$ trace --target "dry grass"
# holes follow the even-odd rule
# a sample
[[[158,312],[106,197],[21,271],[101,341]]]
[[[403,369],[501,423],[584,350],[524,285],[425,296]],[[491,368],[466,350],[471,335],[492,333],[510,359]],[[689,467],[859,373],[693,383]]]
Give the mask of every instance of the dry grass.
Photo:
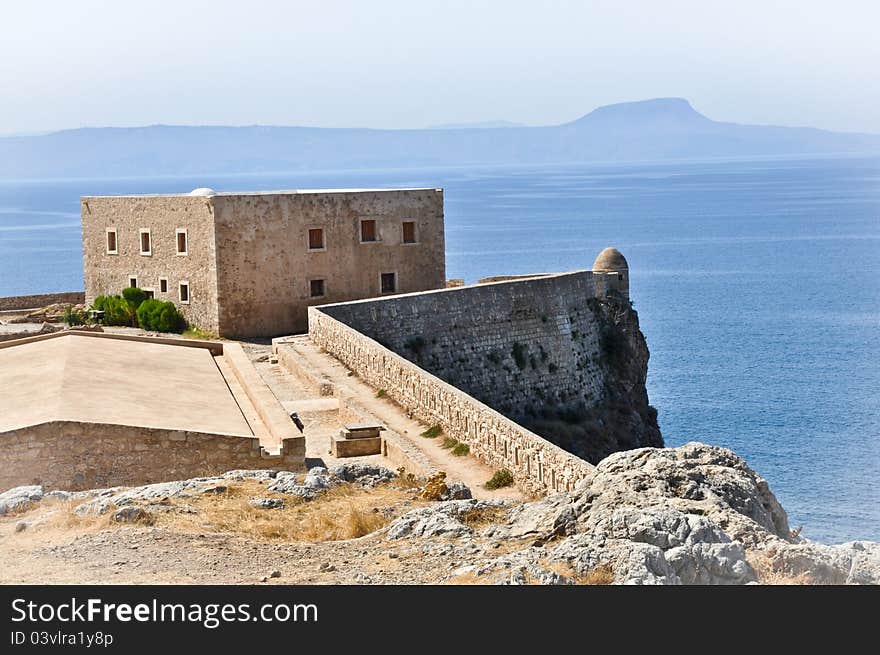
[[[168,511],[152,511],[145,520],[132,523],[117,523],[112,520],[112,511],[99,515],[78,516],[74,511],[79,502],[45,500],[38,511],[52,510],[33,532],[46,535],[50,532],[67,533],[80,533],[150,524],[160,528],[183,532],[233,533],[260,540],[321,542],[357,538],[371,533],[389,523],[398,512],[383,512],[380,508],[394,508],[406,500],[412,502],[412,492],[384,484],[371,490],[350,484],[343,484],[326,491],[313,500],[307,501],[293,495],[286,495],[268,491],[265,485],[253,479],[230,484],[226,492],[219,494],[197,494],[190,498],[171,498],[162,502]],[[248,500],[255,497],[284,499],[284,507],[275,509],[265,509],[248,504]]]
[[[448,487],[445,482],[446,474],[444,471],[440,471],[428,478],[420,495],[421,499],[429,501],[439,501],[448,491]]]
[[[570,564],[561,562],[548,562],[544,561],[539,564],[545,568],[573,581],[574,585],[596,586],[613,584],[614,580],[614,575],[613,570],[610,565],[600,565],[582,574],[575,571]]]
[[[296,496],[279,494],[269,491],[256,480],[230,485],[227,493],[188,499],[173,499],[171,504],[190,505],[196,509],[196,513],[170,512],[157,515],[156,522],[157,526],[201,531],[230,532],[266,540],[302,541],[317,542],[350,539],[364,536],[386,525],[391,519],[377,508],[397,505],[410,497],[405,491],[384,486],[366,490],[356,485],[343,484],[326,491],[313,500],[306,501]],[[280,498],[284,500],[284,508],[265,509],[249,505],[248,500],[253,497]]]
[[[449,579],[444,584],[448,585],[465,586],[482,586],[493,585],[494,583],[490,575],[481,576],[477,576],[472,570]]]
[[[796,575],[789,572],[779,570],[774,567],[771,558],[765,554],[760,552],[747,551],[746,560],[751,566],[757,575],[758,580],[761,584],[774,586],[779,585],[811,585],[815,583],[806,571]]]
[[[458,518],[463,524],[475,530],[491,524],[499,523],[505,520],[507,516],[507,508],[499,506],[493,506],[489,507],[475,508],[461,514]]]
[[[399,467],[397,470],[398,478],[394,482],[395,486],[401,487],[407,489],[416,489],[421,487],[422,483],[416,475],[407,471],[405,467]]]

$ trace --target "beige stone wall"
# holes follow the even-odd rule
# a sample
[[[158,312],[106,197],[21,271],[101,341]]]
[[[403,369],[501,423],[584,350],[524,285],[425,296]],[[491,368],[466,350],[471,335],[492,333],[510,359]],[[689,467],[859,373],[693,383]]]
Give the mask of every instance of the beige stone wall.
[[[528,493],[543,494],[554,491],[569,490],[592,473],[591,465],[545,440],[470,396],[325,313],[319,308],[311,307],[309,311],[309,334],[312,339],[377,389],[384,389],[389,397],[409,409],[415,417],[428,425],[440,424],[446,434],[468,444],[473,454],[490,466],[510,469],[517,485]]]
[[[607,375],[602,361],[601,332],[593,306],[595,294],[594,273],[587,271],[519,278],[505,281],[410,295],[325,306],[323,311],[524,426],[550,408],[558,412],[580,412],[602,402]]]
[[[227,436],[190,432],[71,422],[50,422],[0,434],[0,490],[27,484],[42,484],[45,489],[77,490],[122,485],[136,485],[209,475],[236,469],[268,469],[298,471],[303,470],[304,440],[296,440],[289,444],[285,442],[278,456],[266,456],[257,438]]]
[[[83,197],[81,201],[84,269],[87,302],[92,302],[96,296],[118,294],[129,285],[129,276],[136,276],[140,288],[153,288],[156,299],[175,302],[190,323],[206,330],[217,332],[216,263],[212,198],[183,196],[115,196],[111,197]],[[142,227],[151,229],[152,256],[140,255],[139,232]],[[106,254],[106,228],[117,229],[118,255]],[[176,251],[176,232],[178,228],[187,229],[188,255],[178,255]],[[179,281],[189,281],[190,304],[178,303]],[[164,276],[168,281],[168,293],[160,293],[160,280]]]
[[[304,332],[307,328],[307,306],[380,296],[380,272],[397,272],[399,293],[441,288],[445,287],[445,252],[442,193],[441,189],[282,194],[220,195],[213,198],[215,204],[220,335],[227,336],[266,336]],[[360,219],[376,219],[379,241],[360,244]],[[308,251],[308,228],[324,228],[326,251]],[[417,223],[417,244],[402,244],[402,221],[413,220]],[[309,280],[325,279],[326,295],[322,298],[310,298]]]
[[[51,304],[61,303],[74,305],[84,303],[84,294],[81,290],[77,292],[67,292],[5,297],[0,297],[0,311],[20,310],[41,308]]]

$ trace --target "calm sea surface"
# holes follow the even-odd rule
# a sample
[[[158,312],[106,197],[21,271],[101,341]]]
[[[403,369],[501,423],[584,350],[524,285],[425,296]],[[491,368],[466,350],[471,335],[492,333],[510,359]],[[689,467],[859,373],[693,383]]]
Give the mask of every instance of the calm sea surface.
[[[880,538],[880,158],[831,159],[616,166],[568,166],[464,168],[277,174],[254,176],[0,182],[0,296],[82,289],[79,195],[185,192],[202,185],[222,191],[339,187],[435,186],[445,188],[448,277],[477,278],[493,274],[559,271],[588,267],[606,244],[620,248],[630,262],[633,298],[650,347],[649,390],[668,446],[698,440],[732,448],[767,479],[789,513],[792,526],[803,526],[805,536],[828,542]]]

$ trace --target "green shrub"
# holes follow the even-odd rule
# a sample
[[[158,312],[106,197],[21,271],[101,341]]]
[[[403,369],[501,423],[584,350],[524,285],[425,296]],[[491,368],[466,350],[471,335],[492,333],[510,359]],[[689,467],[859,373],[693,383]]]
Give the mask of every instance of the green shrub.
[[[427,438],[435,438],[441,434],[442,434],[442,427],[438,424],[436,424],[423,431],[420,436]]]
[[[514,481],[513,477],[510,471],[506,469],[499,469],[490,480],[485,483],[485,488],[491,490],[507,487],[512,485]]]
[[[455,456],[464,456],[469,454],[470,450],[469,445],[460,442],[451,449],[451,454]]]
[[[139,326],[144,329],[153,329],[152,326],[157,319],[161,310],[162,302],[155,299],[146,299],[140,303],[136,313]]]
[[[102,321],[104,325],[119,326],[129,326],[134,325],[135,319],[135,315],[126,300],[119,296],[97,296],[91,308],[105,312]]]
[[[137,312],[138,324],[144,329],[162,332],[181,332],[184,326],[184,318],[177,309],[173,302],[168,301],[164,302],[148,298],[140,303]]]
[[[135,287],[130,287],[122,290],[122,296],[133,311],[136,311],[143,301],[147,299],[146,292],[139,288]]]
[[[376,394],[376,398],[383,398],[387,396],[387,392],[383,389],[379,389]]]
[[[87,316],[85,312],[74,310],[73,305],[68,305],[63,312],[62,319],[68,326],[76,326],[85,325],[87,321]]]
[[[522,370],[526,367],[527,361],[526,355],[527,353],[527,347],[518,342],[514,342],[511,353],[519,369]]]
[[[457,439],[448,436],[444,438],[441,447],[445,449],[449,449],[453,448],[460,443]]]

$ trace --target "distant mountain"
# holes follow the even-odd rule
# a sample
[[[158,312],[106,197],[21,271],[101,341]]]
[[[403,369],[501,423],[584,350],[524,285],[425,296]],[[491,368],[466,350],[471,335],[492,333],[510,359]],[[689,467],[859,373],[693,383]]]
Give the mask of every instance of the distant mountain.
[[[830,132],[816,129],[745,125],[713,121],[693,109],[686,99],[668,98],[603,106],[568,124],[542,127],[453,127],[442,129],[392,130],[256,126],[220,127],[159,125],[133,128],[87,128],[68,130],[37,136],[0,137],[0,179],[20,178],[245,173],[318,169],[566,162],[604,162],[698,158],[849,153],[880,153],[880,135]]]
[[[503,120],[488,121],[465,123],[452,123],[429,126],[428,129],[496,129],[520,127],[524,127],[524,124]]]

